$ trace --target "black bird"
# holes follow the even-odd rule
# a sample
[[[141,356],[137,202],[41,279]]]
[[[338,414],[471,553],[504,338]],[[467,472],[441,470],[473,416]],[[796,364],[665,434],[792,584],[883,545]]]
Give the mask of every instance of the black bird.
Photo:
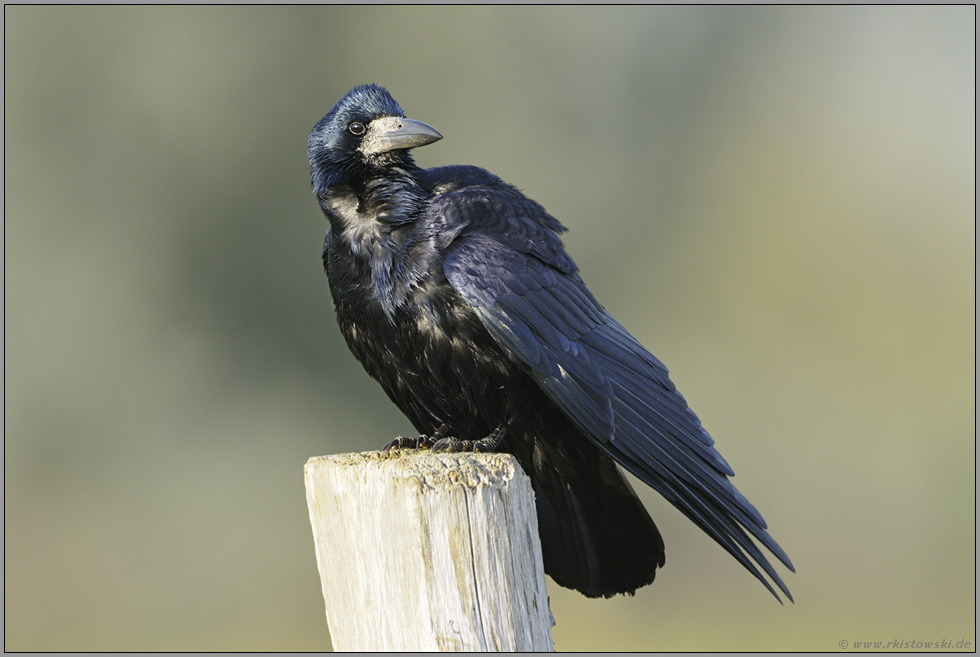
[[[616,464],[651,486],[729,552],[779,599],[760,567],[791,601],[791,594],[749,534],[793,571],[789,558],[767,532],[763,518],[726,478],[734,473],[670,379],[667,370],[590,294],[558,237],[566,229],[540,205],[484,169],[465,165],[423,169],[415,165],[408,150],[442,139],[429,125],[408,119],[390,94],[377,84],[352,89],[313,129],[307,146],[313,189],[330,224],[322,254],[339,325],[352,353],[422,435],[417,439],[400,438],[387,447],[427,446],[435,450],[505,451],[515,456],[533,483],[546,572],[559,584],[592,597],[629,593],[652,582],[665,559],[661,534]]]

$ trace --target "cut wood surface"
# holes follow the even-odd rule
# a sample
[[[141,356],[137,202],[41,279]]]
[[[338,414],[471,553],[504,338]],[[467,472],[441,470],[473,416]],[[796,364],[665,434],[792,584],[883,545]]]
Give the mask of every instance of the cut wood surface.
[[[306,489],[329,628],[335,651],[553,651],[549,610],[533,494],[529,480],[513,457],[506,454],[454,454],[409,450],[312,457],[305,466]]]

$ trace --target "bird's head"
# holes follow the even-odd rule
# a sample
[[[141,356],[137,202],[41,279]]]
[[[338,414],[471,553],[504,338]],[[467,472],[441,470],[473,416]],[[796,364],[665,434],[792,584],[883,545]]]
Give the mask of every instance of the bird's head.
[[[308,143],[308,154],[314,191],[318,193],[338,184],[349,182],[373,169],[412,162],[407,150],[441,140],[441,134],[426,124],[408,119],[397,103],[383,87],[375,84],[357,86],[343,97],[312,130]]]

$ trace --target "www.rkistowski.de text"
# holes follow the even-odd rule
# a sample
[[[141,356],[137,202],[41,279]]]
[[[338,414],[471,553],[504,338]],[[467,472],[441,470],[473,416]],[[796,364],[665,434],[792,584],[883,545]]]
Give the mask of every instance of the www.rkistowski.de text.
[[[973,641],[944,639],[938,640],[900,640],[896,639],[891,641],[856,641],[840,640],[839,649],[853,649],[857,650],[872,649],[884,650],[891,649],[915,649],[926,650],[930,649],[943,650],[961,649],[966,650],[974,649]]]

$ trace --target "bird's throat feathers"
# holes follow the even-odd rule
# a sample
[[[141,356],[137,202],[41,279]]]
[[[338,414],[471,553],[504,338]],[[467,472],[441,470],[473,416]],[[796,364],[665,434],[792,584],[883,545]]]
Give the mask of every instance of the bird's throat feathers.
[[[433,261],[439,257],[435,236],[420,220],[429,196],[405,170],[394,176],[390,168],[384,177],[368,178],[357,184],[338,184],[318,194],[320,204],[329,220],[331,227],[324,255],[330,273],[329,259],[351,259],[352,270],[350,283],[371,288],[367,290],[379,303],[389,321],[393,321],[396,310],[405,305],[412,293],[431,274]]]

